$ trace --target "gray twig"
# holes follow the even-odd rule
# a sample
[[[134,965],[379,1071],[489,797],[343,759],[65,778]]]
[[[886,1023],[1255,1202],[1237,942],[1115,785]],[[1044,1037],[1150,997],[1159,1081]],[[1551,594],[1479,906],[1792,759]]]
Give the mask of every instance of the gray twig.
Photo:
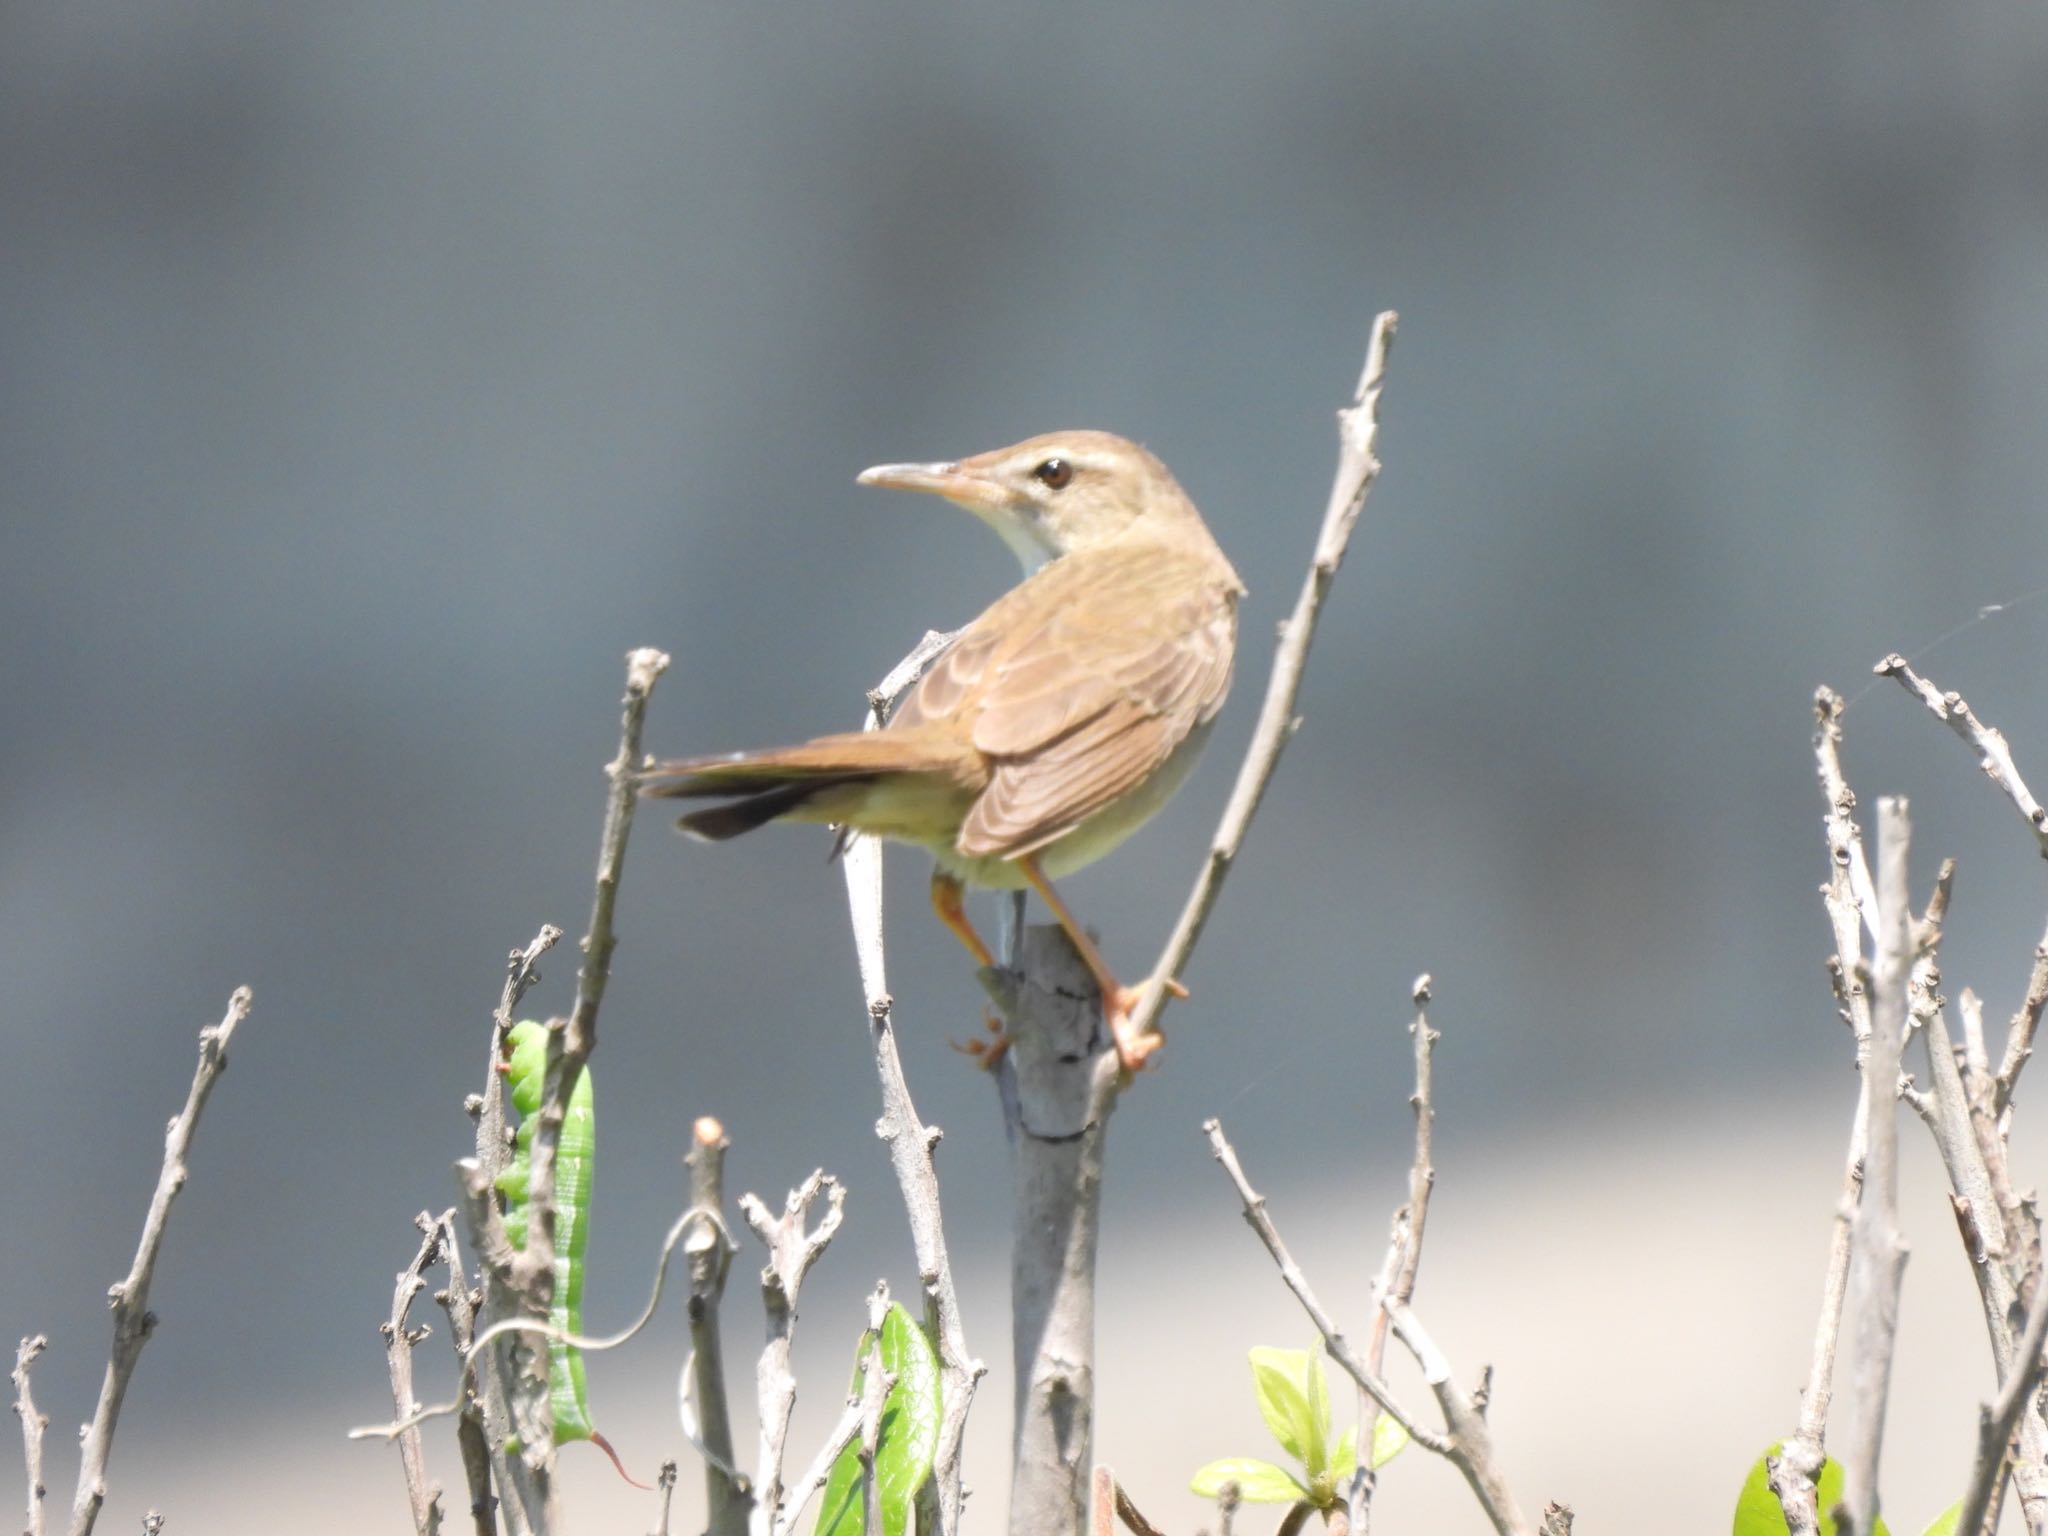
[[[752,1193],[740,1196],[740,1210],[769,1253],[761,1277],[768,1338],[756,1365],[759,1435],[752,1527],[758,1536],[769,1536],[780,1527],[784,1498],[783,1474],[789,1425],[797,1388],[790,1362],[798,1296],[804,1279],[838,1230],[843,1216],[844,1190],[837,1180],[819,1169],[787,1196],[782,1214],[778,1218]],[[822,1192],[827,1209],[814,1228],[807,1225],[810,1209]]]
[[[493,1492],[490,1456],[478,1388],[474,1381],[462,1394],[456,1435],[468,1490],[473,1536],[496,1536],[496,1497]],[[433,1296],[448,1318],[451,1344],[458,1362],[467,1371],[472,1355],[476,1310],[482,1294],[472,1289],[455,1228],[455,1210],[451,1208],[438,1218],[448,1283]]]
[[[690,1381],[698,1408],[697,1436],[706,1464],[707,1529],[711,1536],[744,1536],[750,1499],[747,1484],[736,1472],[718,1314],[734,1247],[720,1220],[697,1223],[683,1244],[690,1285],[687,1314],[692,1343]],[[692,1209],[721,1214],[723,1210],[722,1162],[730,1143],[717,1119],[702,1116],[693,1125],[693,1146],[687,1157]]]
[[[2033,833],[2043,857],[2048,859],[2048,813],[2034,797],[2021,777],[2002,732],[1978,719],[1960,693],[1940,690],[1916,673],[1903,657],[1894,652],[1876,663],[1876,675],[1894,677],[1977,753],[1981,770],[2008,799]]]
[[[1813,1536],[1818,1530],[1817,1479],[1825,1458],[1825,1435],[1849,1276],[1852,1225],[1862,1192],[1870,1102],[1860,1090],[1845,1165],[1842,1193],[1837,1203],[1811,1362],[1796,1430],[1768,1465],[1770,1484],[1786,1515],[1791,1536]],[[1859,1072],[1866,1073],[1871,1034],[1870,1011],[1862,942],[1865,928],[1864,893],[1872,887],[1854,814],[1856,801],[1840,763],[1842,699],[1826,686],[1815,691],[1815,763],[1827,811],[1824,825],[1830,876],[1821,891],[1837,946],[1828,968],[1845,1021],[1851,1029]]]
[[[1294,711],[1320,609],[1381,466],[1376,454],[1379,403],[1398,316],[1392,310],[1380,313],[1373,323],[1363,369],[1351,404],[1338,412],[1340,459],[1307,577],[1290,616],[1284,621],[1258,722],[1197,881],[1135,1007],[1130,1026],[1135,1037],[1153,1032],[1166,1001],[1168,983],[1178,979],[1193,950],[1286,745],[1299,723]]]
[[[1317,1299],[1305,1275],[1291,1255],[1267,1211],[1265,1198],[1253,1189],[1217,1118],[1204,1121],[1203,1129],[1215,1157],[1239,1195],[1245,1219],[1263,1243],[1285,1281],[1325,1341],[1332,1359],[1386,1412],[1398,1422],[1419,1445],[1440,1455],[1449,1454],[1450,1441],[1422,1426],[1411,1412],[1396,1400],[1387,1384],[1365,1366],[1332,1318]]]
[[[984,970],[980,978],[1005,1018],[1009,1044],[999,1066],[998,1087],[1014,1156],[1011,1281],[1014,1390],[1012,1474],[1008,1530],[1015,1536],[1079,1529],[1087,1516],[1095,1398],[1095,1280],[1108,1125],[1119,1092],[1120,1062],[1105,1031],[1098,986],[1063,931],[1057,925],[1033,925],[1018,932],[1015,952],[1005,965]]]
[[[205,1105],[227,1062],[227,1048],[236,1029],[251,1010],[254,995],[246,985],[233,992],[221,1022],[200,1030],[198,1063],[183,1109],[169,1122],[160,1176],[146,1215],[133,1263],[127,1276],[108,1289],[115,1333],[108,1366],[92,1421],[83,1436],[79,1474],[70,1523],[70,1536],[89,1536],[107,1493],[106,1472],[121,1406],[139,1356],[158,1322],[148,1308],[148,1297],[171,1206],[188,1178],[187,1158]]]
[[[850,916],[882,1100],[876,1131],[885,1144],[907,1216],[924,1299],[925,1326],[933,1338],[940,1371],[941,1419],[930,1483],[939,1536],[957,1536],[966,1492],[963,1477],[965,1428],[977,1384],[987,1367],[969,1351],[947,1246],[934,1155],[942,1132],[920,1120],[905,1077],[896,1040],[887,978],[882,905],[882,853],[879,841],[852,833],[842,854]],[[930,632],[868,695],[867,729],[879,729],[897,698],[942,654],[952,635]]]
[[[881,1331],[889,1308],[889,1290],[883,1280],[868,1297],[868,1327],[863,1338],[860,1375],[843,1406],[841,1416],[806,1469],[790,1489],[773,1527],[773,1536],[786,1536],[795,1531],[808,1503],[828,1481],[833,1467],[849,1446],[858,1446],[863,1470],[864,1529],[880,1536],[877,1481],[873,1474],[884,1402],[897,1378],[883,1370],[880,1348]]]
[[[1432,978],[1426,973],[1417,977],[1410,991],[1416,1013],[1408,1028],[1413,1041],[1415,1085],[1410,1100],[1415,1120],[1415,1149],[1409,1175],[1407,1200],[1394,1214],[1389,1245],[1374,1287],[1375,1303],[1364,1362],[1376,1375],[1382,1372],[1389,1317],[1387,1302],[1406,1303],[1413,1299],[1434,1176],[1432,1153],[1434,1111],[1432,1065],[1434,1044],[1441,1036],[1428,1024],[1427,1009],[1432,993]],[[1361,1455],[1348,1492],[1347,1515],[1351,1536],[1369,1536],[1376,1476],[1368,1454]],[[1371,1443],[1372,1414],[1365,1414],[1359,1435],[1367,1448]]]
[[[1910,823],[1906,801],[1893,796],[1878,799],[1878,946],[1871,1036],[1860,1090],[1867,1107],[1865,1172],[1862,1195],[1852,1227],[1850,1264],[1852,1416],[1840,1459],[1844,1468],[1843,1524],[1852,1536],[1871,1536],[1878,1511],[1877,1477],[1898,1323],[1898,1305],[1908,1249],[1898,1228],[1897,1103],[1901,1047],[1909,1015],[1909,984],[1916,948],[1909,882]]]
[[[1213,1153],[1238,1192],[1245,1218],[1266,1247],[1285,1281],[1323,1338],[1331,1358],[1421,1447],[1446,1458],[1461,1472],[1499,1536],[1529,1536],[1530,1531],[1496,1463],[1479,1393],[1468,1394],[1455,1383],[1449,1362],[1407,1304],[1388,1296],[1383,1302],[1395,1333],[1417,1360],[1445,1418],[1448,1434],[1425,1429],[1395,1400],[1383,1380],[1364,1363],[1318,1301],[1267,1212],[1264,1198],[1252,1188],[1217,1119],[1203,1125]]]
[[[650,1536],[670,1536],[672,1504],[679,1471],[677,1462],[671,1458],[661,1463],[657,1478],[658,1509],[657,1520]]]
[[[555,1267],[555,1156],[570,1098],[597,1042],[597,1022],[615,943],[612,917],[637,798],[634,773],[642,757],[640,745],[645,712],[653,687],[671,661],[665,653],[644,647],[628,654],[619,748],[605,771],[609,781],[591,915],[584,939],[575,1000],[564,1030],[550,1035],[546,1083],[531,1142],[528,1238],[514,1269],[531,1313],[545,1317],[551,1301]]]
[[[443,1223],[424,1210],[413,1221],[423,1238],[413,1259],[397,1276],[389,1319],[378,1328],[386,1344],[388,1370],[397,1414],[403,1420],[419,1407],[414,1391],[412,1357],[414,1347],[431,1331],[424,1325],[415,1330],[407,1325],[412,1303],[426,1286],[425,1271],[447,1258],[443,1251]],[[423,1443],[417,1424],[397,1436],[412,1517],[419,1536],[430,1536],[441,1529],[442,1514],[439,1487],[427,1476]]]
[[[2017,1350],[2014,1367],[2006,1373],[1996,1399],[1981,1410],[1978,1445],[1955,1531],[1966,1536],[1974,1536],[1985,1526],[1985,1517],[1995,1490],[2000,1486],[2017,1422],[2024,1407],[2037,1398],[2044,1367],[2043,1348],[2048,1339],[2048,1295],[2036,1295],[2033,1311]]]
[[[20,1339],[11,1378],[16,1389],[14,1409],[21,1423],[26,1477],[26,1522],[23,1536],[44,1536],[47,1489],[43,1479],[42,1439],[49,1422],[48,1416],[39,1412],[33,1400],[30,1377],[32,1364],[47,1348],[47,1336],[37,1335]]]

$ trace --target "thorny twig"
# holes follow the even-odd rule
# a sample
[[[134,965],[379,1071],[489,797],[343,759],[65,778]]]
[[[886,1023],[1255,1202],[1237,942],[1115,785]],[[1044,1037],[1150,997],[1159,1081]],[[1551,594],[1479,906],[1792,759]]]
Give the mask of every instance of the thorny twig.
[[[227,1048],[236,1029],[252,1010],[253,994],[246,985],[233,992],[221,1022],[200,1030],[198,1064],[182,1111],[169,1123],[160,1175],[145,1220],[131,1270],[108,1291],[114,1322],[114,1339],[108,1366],[92,1421],[84,1432],[76,1493],[71,1515],[70,1536],[89,1536],[107,1493],[106,1470],[122,1403],[140,1353],[155,1328],[157,1318],[148,1309],[148,1297],[171,1206],[188,1177],[187,1159],[204,1107],[227,1062]]]

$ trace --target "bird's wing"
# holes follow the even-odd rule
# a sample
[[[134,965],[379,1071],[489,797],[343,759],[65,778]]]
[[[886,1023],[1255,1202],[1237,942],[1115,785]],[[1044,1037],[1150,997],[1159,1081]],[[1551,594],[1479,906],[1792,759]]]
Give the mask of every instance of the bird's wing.
[[[1021,856],[1054,841],[1156,772],[1193,730],[1213,718],[1229,685],[1235,634],[1234,591],[1199,558],[1158,546],[1135,546],[1055,561],[994,606],[968,629],[907,703],[913,723],[941,714],[970,723],[973,746],[989,761],[991,777],[963,825],[957,845],[967,856]]]

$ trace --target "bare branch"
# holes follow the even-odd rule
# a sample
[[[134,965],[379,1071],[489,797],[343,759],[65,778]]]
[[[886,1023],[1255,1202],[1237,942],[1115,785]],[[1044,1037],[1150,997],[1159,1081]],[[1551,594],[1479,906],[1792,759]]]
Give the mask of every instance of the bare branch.
[[[887,981],[882,906],[882,853],[879,841],[854,833],[846,840],[842,863],[883,1108],[875,1130],[886,1146],[908,1220],[924,1299],[925,1324],[934,1339],[941,1384],[941,1417],[931,1482],[939,1536],[958,1536],[964,1500],[964,1433],[976,1386],[987,1367],[969,1351],[946,1241],[934,1155],[941,1131],[921,1121],[909,1090],[897,1046]],[[866,729],[879,729],[897,698],[941,655],[953,636],[931,632],[870,694]]]
[[[1374,1287],[1375,1303],[1365,1359],[1368,1368],[1377,1374],[1382,1371],[1389,1316],[1386,1303],[1407,1303],[1413,1297],[1434,1177],[1432,1149],[1434,1115],[1432,1069],[1433,1047],[1440,1036],[1428,1023],[1427,1008],[1432,992],[1432,978],[1426,973],[1417,977],[1410,992],[1417,1013],[1408,1027],[1413,1040],[1415,1086],[1410,1099],[1415,1118],[1415,1149],[1408,1180],[1408,1199],[1394,1214],[1389,1245]],[[1358,1536],[1367,1536],[1377,1478],[1368,1456],[1360,1456],[1348,1493],[1346,1511],[1350,1529]],[[1371,1419],[1361,1426],[1361,1439],[1371,1444]]]
[[[80,1467],[70,1526],[71,1536],[89,1536],[107,1493],[106,1472],[121,1406],[139,1356],[158,1320],[148,1309],[148,1296],[172,1204],[188,1178],[187,1158],[205,1105],[227,1062],[227,1048],[237,1027],[250,1013],[254,996],[246,985],[233,992],[221,1022],[200,1030],[198,1063],[183,1109],[169,1124],[159,1179],[147,1212],[131,1271],[108,1291],[115,1329],[111,1355],[94,1416],[83,1437]]]
[[[1851,1233],[1862,1194],[1870,1098],[1860,1089],[1844,1169],[1843,1190],[1836,1209],[1808,1380],[1802,1395],[1798,1427],[1779,1455],[1769,1459],[1770,1485],[1779,1498],[1793,1536],[1812,1536],[1819,1528],[1816,1482],[1825,1457],[1825,1435],[1850,1267]],[[1821,687],[1814,697],[1816,768],[1827,810],[1824,826],[1830,874],[1821,891],[1836,943],[1828,971],[1854,1040],[1858,1067],[1865,1074],[1872,1030],[1862,946],[1867,906],[1874,921],[1875,900],[1858,895],[1871,887],[1859,829],[1854,818],[1855,799],[1840,763],[1842,700],[1832,689]]]
[[[1857,1047],[1857,1063],[1861,1066],[1868,1048],[1871,1023],[1862,947],[1863,930],[1876,934],[1877,905],[1859,828],[1854,818],[1856,800],[1847,783],[1840,764],[1841,718],[1845,706],[1839,695],[1824,686],[1816,691],[1814,706],[1816,721],[1815,747],[1817,767],[1828,812],[1824,823],[1830,863],[1830,880],[1821,889],[1836,939],[1837,982]]]
[[[1406,1302],[1389,1302],[1388,1310],[1393,1329],[1421,1367],[1426,1383],[1431,1387],[1450,1433],[1450,1445],[1444,1453],[1464,1476],[1500,1536],[1521,1536],[1528,1528],[1494,1455],[1484,1409],[1490,1389],[1490,1370],[1482,1378],[1482,1386],[1469,1395],[1457,1385],[1449,1362]]]
[[[790,1363],[797,1300],[803,1280],[838,1230],[843,1216],[844,1190],[836,1179],[818,1170],[786,1197],[783,1213],[778,1218],[752,1193],[740,1196],[740,1210],[769,1253],[761,1281],[769,1335],[756,1367],[759,1433],[753,1524],[756,1532],[770,1532],[780,1525],[784,1491],[782,1478],[789,1424],[797,1389]],[[821,1192],[826,1196],[827,1210],[814,1228],[806,1227],[810,1210]]]
[[[2032,1313],[2016,1354],[2014,1367],[2005,1376],[1995,1401],[1981,1411],[1978,1448],[1954,1531],[1973,1534],[1984,1528],[1986,1514],[2005,1467],[2015,1428],[2024,1407],[2036,1398],[2044,1367],[2043,1348],[2048,1339],[2048,1295],[2037,1295]]]
[[[1320,609],[1381,466],[1376,454],[1379,403],[1398,316],[1385,310],[1374,321],[1363,369],[1351,405],[1339,411],[1340,460],[1309,571],[1291,616],[1284,621],[1259,718],[1226,807],[1195,885],[1132,1014],[1131,1028],[1136,1038],[1154,1031],[1168,994],[1168,983],[1177,980],[1188,961],[1286,745],[1298,724],[1295,708]]]
[[[2020,775],[2002,732],[1979,721],[1961,695],[1953,691],[1943,692],[1916,673],[1901,655],[1894,653],[1883,658],[1873,669],[1878,675],[1894,677],[1977,753],[1981,770],[2008,799],[2033,833],[2043,857],[2048,857],[2048,812],[2037,802]]]
[[[678,1479],[678,1464],[672,1458],[661,1463],[657,1478],[658,1502],[658,1517],[651,1536],[670,1536],[672,1505],[674,1492]]]
[[[624,856],[637,801],[636,771],[642,757],[640,745],[645,712],[653,687],[671,661],[664,652],[643,648],[629,653],[619,747],[606,772],[608,788],[591,915],[584,940],[575,1001],[565,1028],[549,1040],[547,1077],[530,1150],[528,1239],[514,1270],[529,1313],[546,1315],[554,1285],[556,1204],[555,1191],[556,1151],[571,1095],[596,1046],[598,1012],[606,989],[614,946],[613,915]]]
[[[1257,1234],[1278,1267],[1282,1277],[1324,1339],[1331,1356],[1379,1406],[1397,1421],[1417,1444],[1440,1455],[1451,1455],[1451,1441],[1422,1426],[1393,1396],[1387,1384],[1368,1369],[1316,1297],[1306,1277],[1290,1253],[1266,1209],[1265,1199],[1252,1188],[1230,1143],[1225,1136],[1219,1120],[1211,1118],[1203,1126],[1213,1154],[1239,1195],[1246,1221]]]
[[[1850,1281],[1855,1326],[1851,1336],[1852,1420],[1840,1460],[1844,1469],[1843,1523],[1854,1536],[1870,1536],[1878,1513],[1877,1478],[1898,1322],[1898,1304],[1907,1251],[1898,1227],[1897,1121],[1895,1107],[1900,1048],[1909,1012],[1908,984],[1916,952],[1909,889],[1910,824],[1905,800],[1885,796],[1879,799],[1879,941],[1871,1035],[1861,1090],[1868,1107],[1864,1191],[1852,1229]]]
[[[706,1464],[707,1525],[710,1536],[743,1536],[751,1501],[745,1480],[736,1473],[719,1324],[719,1308],[734,1247],[721,1223],[699,1222],[683,1244],[690,1284],[687,1312],[692,1343],[690,1371],[685,1379],[693,1386],[699,1417],[698,1436]],[[718,1120],[705,1116],[694,1123],[692,1151],[687,1155],[692,1209],[723,1213],[722,1168],[729,1142]]]
[[[2032,1043],[2044,1009],[2048,1004],[2048,932],[2035,948],[2028,984],[2022,1004],[2010,1024],[2004,1054],[1997,1076],[1993,1103],[1995,1113],[2003,1114],[2011,1104],[2018,1077],[2032,1051]]]
[[[857,1445],[863,1469],[864,1529],[880,1536],[877,1481],[872,1473],[878,1444],[884,1403],[897,1378],[883,1369],[880,1347],[881,1331],[890,1305],[887,1283],[882,1280],[868,1298],[868,1325],[864,1338],[860,1374],[843,1407],[841,1417],[802,1476],[795,1482],[773,1526],[773,1536],[787,1536],[796,1529],[806,1506],[829,1479],[832,1468],[848,1447]]]
[[[415,1217],[414,1225],[424,1235],[414,1258],[397,1276],[390,1316],[378,1329],[386,1342],[388,1371],[398,1418],[408,1418],[418,1407],[413,1387],[412,1351],[430,1332],[424,1325],[416,1330],[407,1326],[411,1305],[425,1286],[425,1271],[446,1258],[442,1250],[443,1226],[424,1210]],[[412,1516],[418,1536],[427,1536],[441,1529],[440,1489],[427,1476],[422,1438],[416,1425],[400,1433],[398,1442]]]
[[[496,1536],[496,1497],[492,1491],[492,1474],[482,1406],[473,1382],[470,1389],[462,1393],[457,1435],[469,1496],[474,1536]],[[448,1283],[433,1296],[448,1318],[451,1347],[466,1373],[470,1365],[475,1327],[475,1310],[481,1300],[481,1291],[472,1291],[456,1232],[453,1208],[439,1219]]]
[[[32,1364],[47,1348],[47,1336],[37,1335],[20,1339],[11,1378],[16,1389],[15,1411],[22,1427],[26,1480],[26,1522],[23,1536],[44,1536],[47,1487],[43,1480],[42,1439],[49,1422],[48,1416],[39,1412],[33,1400],[30,1377]]]

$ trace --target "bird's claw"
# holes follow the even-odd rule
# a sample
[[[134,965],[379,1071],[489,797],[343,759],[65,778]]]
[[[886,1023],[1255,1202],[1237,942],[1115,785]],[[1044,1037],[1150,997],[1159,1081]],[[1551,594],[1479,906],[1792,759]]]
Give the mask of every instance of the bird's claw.
[[[971,1058],[982,1071],[995,1071],[1010,1046],[1010,1039],[1000,1020],[994,1013],[985,1010],[982,1022],[988,1038],[975,1037],[965,1042],[948,1041],[952,1048]]]

